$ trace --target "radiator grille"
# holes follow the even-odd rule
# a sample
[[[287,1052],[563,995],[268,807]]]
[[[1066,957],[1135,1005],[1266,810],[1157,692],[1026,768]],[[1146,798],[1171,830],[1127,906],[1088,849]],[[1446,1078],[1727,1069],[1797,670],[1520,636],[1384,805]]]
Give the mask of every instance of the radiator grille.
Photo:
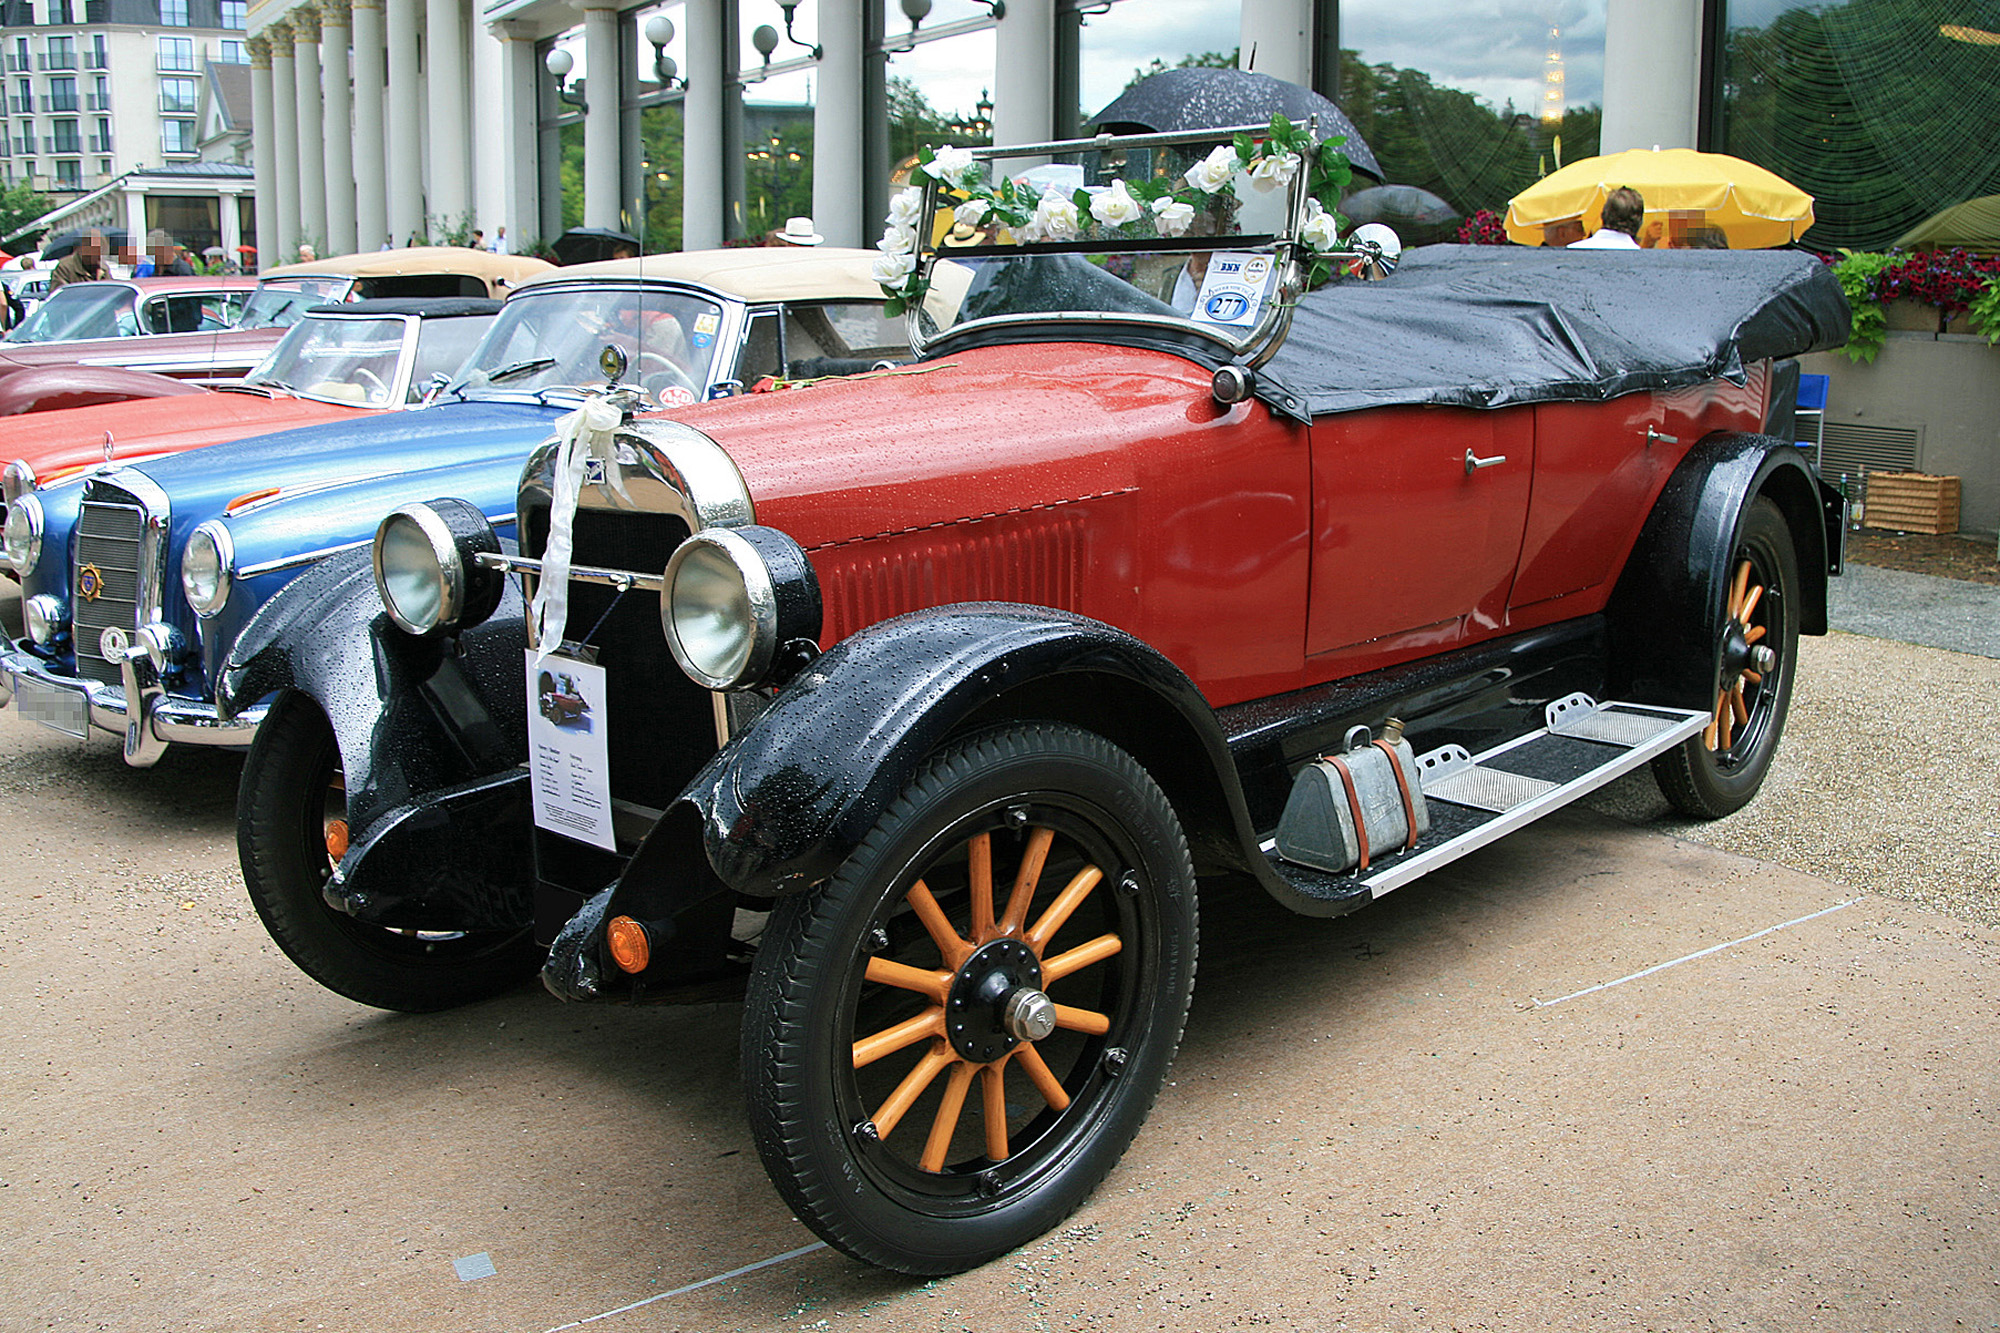
[[[137,628],[142,558],[147,512],[137,501],[116,502],[99,500],[83,502],[75,534],[75,563],[71,574],[74,612],[73,635],[79,676],[114,685],[122,680],[120,666],[103,658],[100,643],[102,632],[113,625],[129,630]],[[102,589],[93,598],[85,595],[87,585]]]

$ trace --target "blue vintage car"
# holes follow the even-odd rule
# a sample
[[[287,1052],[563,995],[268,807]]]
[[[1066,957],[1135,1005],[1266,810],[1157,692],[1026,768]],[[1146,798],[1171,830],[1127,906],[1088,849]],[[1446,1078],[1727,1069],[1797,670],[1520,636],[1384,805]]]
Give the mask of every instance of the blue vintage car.
[[[873,252],[783,249],[657,256],[552,270],[518,287],[459,374],[424,409],[264,435],[126,466],[108,464],[78,479],[8,497],[5,558],[21,581],[26,637],[0,646],[0,698],[30,720],[83,738],[96,730],[122,736],[127,762],[150,766],[173,743],[245,746],[265,715],[260,705],[223,719],[214,704],[216,674],[246,623],[279,588],[332,554],[365,547],[382,515],[400,504],[447,494],[471,501],[510,534],[520,464],[612,365],[654,406],[670,407],[730,394],[763,376],[810,376],[857,369],[909,351],[901,320],[884,318],[882,292],[868,274]]]

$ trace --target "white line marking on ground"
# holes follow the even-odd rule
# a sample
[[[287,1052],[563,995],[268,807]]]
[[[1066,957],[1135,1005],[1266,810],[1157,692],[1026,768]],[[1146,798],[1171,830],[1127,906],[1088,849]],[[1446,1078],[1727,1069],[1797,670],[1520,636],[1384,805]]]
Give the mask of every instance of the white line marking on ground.
[[[1735,940],[1713,946],[1642,970],[1616,980],[1592,986],[1557,999],[1546,1001],[1535,998],[1532,1003],[1536,1007],[1547,1007],[1614,987],[1754,940],[1777,931],[1789,928],[1847,908],[1864,900],[1856,897],[1793,920],[1770,926]]]
[[[561,1333],[648,1305],[659,1300],[684,1294],[827,1248],[826,1242],[816,1242],[672,1290],[647,1297],[629,1304],[550,1329],[546,1333]]]

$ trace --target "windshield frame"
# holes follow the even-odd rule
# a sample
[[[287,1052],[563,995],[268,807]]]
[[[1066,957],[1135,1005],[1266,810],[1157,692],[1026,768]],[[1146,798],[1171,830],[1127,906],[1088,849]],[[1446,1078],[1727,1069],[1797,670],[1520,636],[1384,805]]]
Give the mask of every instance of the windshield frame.
[[[1092,310],[1003,313],[978,317],[938,329],[928,315],[912,311],[909,323],[912,351],[921,359],[961,340],[1004,339],[1009,331],[1038,331],[1054,325],[1104,337],[1119,329],[1169,331],[1176,341],[1194,335],[1228,357],[1256,367],[1269,359],[1281,344],[1306,281],[1299,237],[1306,221],[1313,162],[1308,158],[1288,183],[1280,231],[1207,237],[1118,237],[941,247],[936,221],[948,203],[946,183],[927,172],[913,171],[923,188],[917,249],[918,275],[928,285],[940,262],[1069,254],[1090,255],[1190,254],[1243,250],[1270,253],[1274,276],[1256,322],[1239,335],[1184,315]],[[969,149],[973,162],[983,166],[1005,159],[1073,157],[1115,150],[1231,143],[1237,135],[1261,136],[1269,127],[1255,124],[1152,134],[1121,135]],[[1306,123],[1313,154],[1323,150],[1313,122]]]
[[[245,378],[244,383],[287,393],[297,398],[366,410],[393,410],[413,406],[408,397],[421,319],[415,315],[377,311],[365,312],[311,311],[288,328],[262,361]],[[291,346],[312,336],[313,326],[365,323],[399,323],[401,327],[395,375],[386,385],[388,399],[385,403],[359,402],[334,394],[312,392],[294,381],[276,379],[276,368],[281,355],[289,355]],[[348,382],[321,380],[322,384]]]
[[[350,299],[356,282],[353,278],[343,276],[298,275],[264,278],[246,296],[236,327],[242,329],[287,329],[300,322],[306,310],[317,305],[342,303]],[[250,322],[258,297],[267,292],[282,292],[307,298],[303,304],[289,303],[286,309],[298,311],[298,317],[284,323],[268,322]]]

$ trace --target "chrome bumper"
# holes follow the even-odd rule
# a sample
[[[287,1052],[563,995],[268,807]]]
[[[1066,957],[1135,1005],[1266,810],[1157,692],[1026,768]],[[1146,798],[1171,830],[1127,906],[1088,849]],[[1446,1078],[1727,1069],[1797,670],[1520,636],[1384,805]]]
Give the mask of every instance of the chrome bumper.
[[[141,651],[123,661],[121,687],[54,673],[46,662],[11,644],[0,633],[0,708],[11,703],[26,719],[82,739],[93,729],[122,738],[125,762],[140,768],[155,764],[170,743],[244,747],[250,743],[267,710],[261,703],[228,720],[220,717],[211,701],[168,695],[152,663]]]

